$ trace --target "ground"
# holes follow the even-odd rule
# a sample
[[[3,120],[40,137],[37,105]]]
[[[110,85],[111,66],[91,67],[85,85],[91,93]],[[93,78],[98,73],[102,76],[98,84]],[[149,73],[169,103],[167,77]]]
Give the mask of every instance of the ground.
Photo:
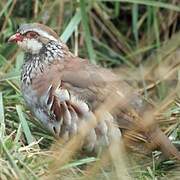
[[[118,158],[109,157],[106,152],[101,156],[87,156],[76,152],[77,148],[76,138],[65,146],[58,142],[39,125],[29,111],[24,102],[20,90],[20,69],[23,62],[23,54],[17,47],[7,43],[7,38],[16,31],[19,24],[30,22],[41,22],[48,25],[56,31],[60,37],[70,48],[72,52],[79,56],[89,58],[92,63],[96,63],[106,68],[110,68],[118,74],[125,78],[133,86],[153,105],[156,112],[155,119],[162,129],[169,137],[176,146],[179,147],[180,141],[179,116],[180,114],[179,83],[180,41],[180,23],[178,18],[180,10],[178,0],[144,0],[110,1],[60,0],[50,1],[12,0],[8,1],[2,0],[0,4],[0,105],[0,179],[4,180],[8,179],[39,179],[43,178],[52,179],[85,179],[89,178],[98,179],[172,179],[177,179],[180,175],[180,167],[178,162],[173,160],[160,161],[159,156],[160,152],[156,151],[149,155],[140,157],[141,153],[137,153],[129,152],[124,158],[124,154],[118,155]]]

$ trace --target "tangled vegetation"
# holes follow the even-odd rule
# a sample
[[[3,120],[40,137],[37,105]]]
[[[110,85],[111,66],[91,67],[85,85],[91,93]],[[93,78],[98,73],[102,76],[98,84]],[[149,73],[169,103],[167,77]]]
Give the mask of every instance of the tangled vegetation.
[[[92,62],[113,70],[124,78],[144,96],[147,100],[151,102],[156,110],[156,116],[155,120],[159,123],[161,128],[178,148],[180,147],[180,132],[179,125],[180,105],[179,90],[180,40],[180,5],[179,0],[71,0],[1,0],[0,3],[0,114],[0,179],[4,180],[15,179],[116,179],[178,179],[180,176],[180,168],[179,163],[173,160],[159,161],[158,157],[160,152],[153,152],[152,155],[140,157],[136,154],[131,155],[121,161],[112,160],[113,165],[109,165],[109,161],[106,156],[98,157],[67,153],[62,145],[58,142],[39,125],[26,107],[20,92],[20,71],[23,60],[23,53],[15,46],[7,43],[8,37],[15,32],[19,24],[30,22],[40,22],[46,24],[55,30],[63,41],[67,43],[72,52],[77,55],[88,58]],[[127,170],[129,176],[124,176]],[[68,144],[67,150],[72,144]]]

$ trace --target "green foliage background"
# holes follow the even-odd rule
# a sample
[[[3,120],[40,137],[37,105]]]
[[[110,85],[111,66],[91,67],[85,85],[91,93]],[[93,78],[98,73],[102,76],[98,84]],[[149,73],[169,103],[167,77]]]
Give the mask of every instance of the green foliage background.
[[[17,47],[7,43],[8,37],[15,32],[19,24],[31,22],[40,22],[46,24],[55,30],[63,41],[67,43],[72,52],[79,56],[88,58],[92,62],[108,68],[113,68],[116,72],[124,75],[130,82],[133,86],[138,87],[144,96],[148,99],[152,99],[156,107],[161,110],[157,118],[162,128],[171,138],[178,147],[180,143],[179,116],[180,109],[179,96],[179,71],[180,53],[179,49],[180,43],[180,4],[178,0],[88,0],[1,0],[0,3],[0,179],[39,179],[43,178],[56,179],[73,179],[86,178],[82,165],[86,164],[90,166],[99,160],[95,157],[76,158],[58,167],[55,172],[50,167],[53,160],[49,149],[54,139],[49,135],[39,126],[26,108],[20,92],[19,85],[20,70],[23,60],[23,54]],[[140,179],[178,178],[180,170],[178,163],[169,160],[159,164],[157,160],[153,157],[143,159],[143,166],[135,165],[130,168],[131,174],[133,178]],[[113,170],[99,168],[99,171],[92,177],[95,179],[99,178],[106,179],[118,178],[113,174]]]

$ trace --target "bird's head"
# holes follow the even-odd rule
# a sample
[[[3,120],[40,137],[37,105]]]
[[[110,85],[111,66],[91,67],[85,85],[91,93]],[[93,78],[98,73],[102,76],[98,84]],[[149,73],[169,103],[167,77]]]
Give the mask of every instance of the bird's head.
[[[25,51],[33,54],[37,54],[45,45],[51,41],[53,41],[57,42],[58,40],[58,36],[53,30],[46,26],[42,24],[36,23],[32,23],[28,24],[24,24],[20,26],[20,27],[15,34],[10,37],[8,41],[9,42],[17,43],[19,47],[23,49]]]

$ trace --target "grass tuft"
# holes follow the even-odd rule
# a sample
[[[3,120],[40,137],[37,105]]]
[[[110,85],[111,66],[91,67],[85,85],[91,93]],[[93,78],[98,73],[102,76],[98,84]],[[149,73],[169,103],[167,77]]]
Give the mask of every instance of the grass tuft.
[[[72,141],[66,144],[52,137],[35,119],[26,107],[25,103],[21,95],[20,84],[20,73],[24,55],[18,48],[7,43],[8,38],[17,28],[19,24],[30,22],[42,22],[53,28],[57,31],[62,41],[66,43],[72,52],[74,49],[76,55],[85,58],[89,58],[92,63],[108,68],[112,69],[121,79],[125,80],[132,86],[139,91],[154,108],[155,119],[165,134],[169,136],[173,143],[180,149],[180,128],[179,124],[180,110],[180,88],[179,84],[180,50],[180,36],[179,13],[180,11],[179,0],[95,0],[91,1],[83,0],[70,1],[60,0],[51,1],[11,0],[1,0],[0,3],[0,179],[4,180],[25,179],[73,179],[130,179],[179,179],[180,175],[180,168],[179,163],[172,159],[161,161],[161,151],[153,151],[149,156],[143,155],[143,147],[139,153],[129,152],[125,155],[120,147],[117,147],[117,143],[96,156],[94,154],[88,155],[80,150],[80,137],[74,137]],[[114,99],[113,103],[105,104],[106,108],[110,108],[116,102]],[[149,118],[153,114],[148,114]]]

